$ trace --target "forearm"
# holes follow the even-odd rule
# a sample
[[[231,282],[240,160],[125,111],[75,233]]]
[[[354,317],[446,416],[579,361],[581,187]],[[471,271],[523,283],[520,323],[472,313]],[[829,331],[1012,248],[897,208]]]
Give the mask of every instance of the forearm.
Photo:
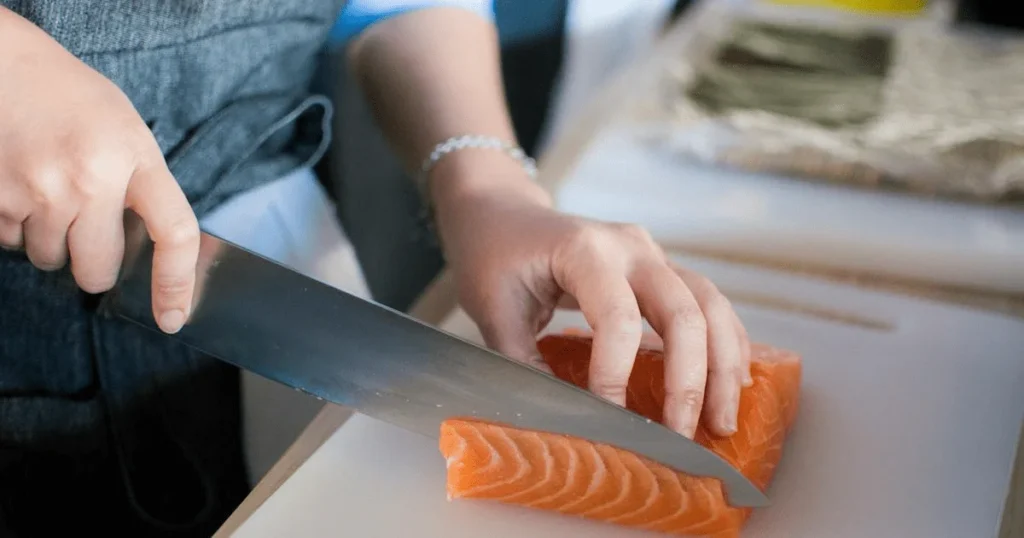
[[[499,48],[496,30],[490,22],[469,11],[450,7],[435,7],[399,15],[370,28],[353,43],[349,51],[352,68],[371,105],[378,123],[410,173],[417,174],[423,160],[438,143],[453,136],[468,134],[492,136],[514,141],[514,131],[507,111],[501,78]],[[495,150],[455,152],[444,157],[432,171],[432,177],[445,179],[430,182],[430,192],[439,212],[444,211],[453,198],[471,197],[485,191],[499,190],[511,197],[519,196],[546,203],[546,195],[533,183],[515,160]]]

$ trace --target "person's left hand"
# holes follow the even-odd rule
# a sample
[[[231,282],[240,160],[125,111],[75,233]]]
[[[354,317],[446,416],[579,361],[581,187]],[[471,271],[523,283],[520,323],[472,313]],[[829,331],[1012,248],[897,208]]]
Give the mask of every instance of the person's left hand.
[[[512,358],[545,368],[536,348],[536,335],[547,325],[557,307],[578,307],[595,333],[588,389],[618,405],[625,405],[626,387],[643,332],[642,318],[647,320],[664,341],[666,397],[664,413],[666,426],[692,438],[702,411],[713,433],[724,436],[735,432],[741,386],[749,384],[750,347],[746,331],[725,296],[705,277],[672,263],[645,230],[636,226],[595,221],[564,214],[553,209],[548,195],[524,178],[523,172],[491,157],[475,156],[481,163],[435,170],[432,189],[437,208],[437,221],[446,256],[457,282],[460,304],[480,328],[488,346]],[[487,170],[485,177],[469,177],[461,171]]]

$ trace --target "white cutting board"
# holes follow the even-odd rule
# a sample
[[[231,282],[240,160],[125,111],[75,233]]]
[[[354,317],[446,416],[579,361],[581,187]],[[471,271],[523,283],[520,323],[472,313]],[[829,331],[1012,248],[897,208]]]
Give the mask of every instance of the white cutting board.
[[[556,193],[561,210],[596,218],[637,223],[646,227],[661,242],[678,247],[695,247],[741,256],[765,256],[778,260],[812,264],[842,270],[875,272],[879,274],[1002,292],[1024,293],[1024,210],[936,200],[700,166],[642,144],[625,127],[606,130],[593,141]]]
[[[999,316],[879,294],[748,268],[682,259],[717,282],[735,302],[753,338],[796,349],[806,357],[802,409],[770,495],[774,505],[753,515],[747,536],[765,538],[994,538],[1024,410],[1024,323]],[[491,538],[639,537],[647,534],[547,513],[475,501],[445,501],[445,465],[435,442],[358,414],[341,428],[236,532],[239,538],[342,536],[346,537]],[[806,315],[745,304],[740,299],[748,293],[774,296],[892,326],[891,330],[819,320]],[[478,339],[475,327],[458,311],[443,327],[463,336]],[[550,329],[583,324],[580,316],[558,314]]]

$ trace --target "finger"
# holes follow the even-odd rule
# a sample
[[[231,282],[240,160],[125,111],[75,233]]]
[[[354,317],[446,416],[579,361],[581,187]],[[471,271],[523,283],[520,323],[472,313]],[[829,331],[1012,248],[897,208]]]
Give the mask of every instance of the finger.
[[[182,191],[165,165],[159,160],[159,164],[143,166],[137,169],[129,183],[126,195],[126,207],[136,212],[145,224],[148,233],[154,244],[152,277],[153,313],[161,329],[168,333],[174,333],[181,329],[191,311],[199,247],[200,234],[197,219]]]
[[[665,359],[665,387],[666,393],[664,414],[666,426],[691,439],[695,434],[704,404],[705,388],[708,378],[708,338],[706,321],[695,297],[675,272],[663,263],[652,263],[638,268],[631,277],[642,312],[661,337]]]
[[[18,223],[23,223],[27,218],[29,214],[27,210],[30,205],[27,201],[31,199],[26,190],[23,183],[19,181],[17,182],[4,182],[0,187],[0,215],[0,219],[11,221]]]
[[[703,308],[712,303],[718,303],[717,308],[713,309],[718,313],[728,312],[732,329],[735,333],[741,358],[740,363],[741,369],[740,373],[741,381],[744,386],[748,386],[753,383],[750,372],[751,350],[749,336],[744,325],[729,301],[709,279],[691,270],[678,266],[673,265],[673,269],[694,292]],[[709,332],[715,335],[726,335],[729,331],[725,330],[726,324],[723,315],[713,315],[709,321]]]
[[[86,292],[95,294],[107,291],[115,284],[123,256],[124,246],[123,213],[122,205],[119,199],[104,199],[91,203],[82,210],[68,229],[67,241],[71,264],[71,272],[80,288]]]
[[[497,296],[488,301],[487,308],[476,317],[482,320],[478,325],[486,345],[490,348],[510,358],[548,373],[552,372],[539,352],[536,341],[536,336],[540,329],[550,321],[552,312],[549,307],[545,313],[534,298],[518,298],[512,293],[500,292]]]
[[[663,351],[663,343],[659,334],[653,331],[643,331],[641,337],[640,348],[653,351]],[[593,332],[588,328],[571,327],[564,330],[563,334],[592,338]]]
[[[611,264],[587,263],[581,257],[574,271],[569,272],[570,277],[559,283],[564,289],[575,297],[586,320],[593,329],[592,350],[588,382],[588,388],[595,394],[621,406],[625,406],[628,382],[639,347],[642,330],[642,319],[636,298],[627,280]]]
[[[706,406],[706,414],[709,418],[709,425],[714,433],[724,436],[735,432],[741,391],[744,379],[742,340],[737,332],[736,317],[730,303],[710,280],[684,268],[674,268],[695,297],[706,321],[708,342],[708,376]]]
[[[17,250],[21,248],[23,244],[23,226],[21,222],[0,216],[0,247],[9,250]]]
[[[733,313],[734,323],[739,342],[741,353],[741,367],[743,386],[748,387],[754,383],[751,375],[751,361],[752,351],[749,336],[744,325],[733,308]]]
[[[53,205],[40,210],[30,215],[23,224],[23,236],[24,248],[28,258],[35,267],[45,271],[54,271],[62,268],[67,262],[67,230],[74,218],[74,214],[69,208]]]

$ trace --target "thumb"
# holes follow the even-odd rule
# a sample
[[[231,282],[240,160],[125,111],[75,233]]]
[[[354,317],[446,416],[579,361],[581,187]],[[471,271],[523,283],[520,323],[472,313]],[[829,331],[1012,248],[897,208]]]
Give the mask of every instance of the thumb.
[[[537,349],[537,334],[550,320],[553,313],[553,309],[543,309],[533,301],[523,301],[507,297],[495,301],[475,317],[487,347],[512,359],[551,374],[552,372]]]

